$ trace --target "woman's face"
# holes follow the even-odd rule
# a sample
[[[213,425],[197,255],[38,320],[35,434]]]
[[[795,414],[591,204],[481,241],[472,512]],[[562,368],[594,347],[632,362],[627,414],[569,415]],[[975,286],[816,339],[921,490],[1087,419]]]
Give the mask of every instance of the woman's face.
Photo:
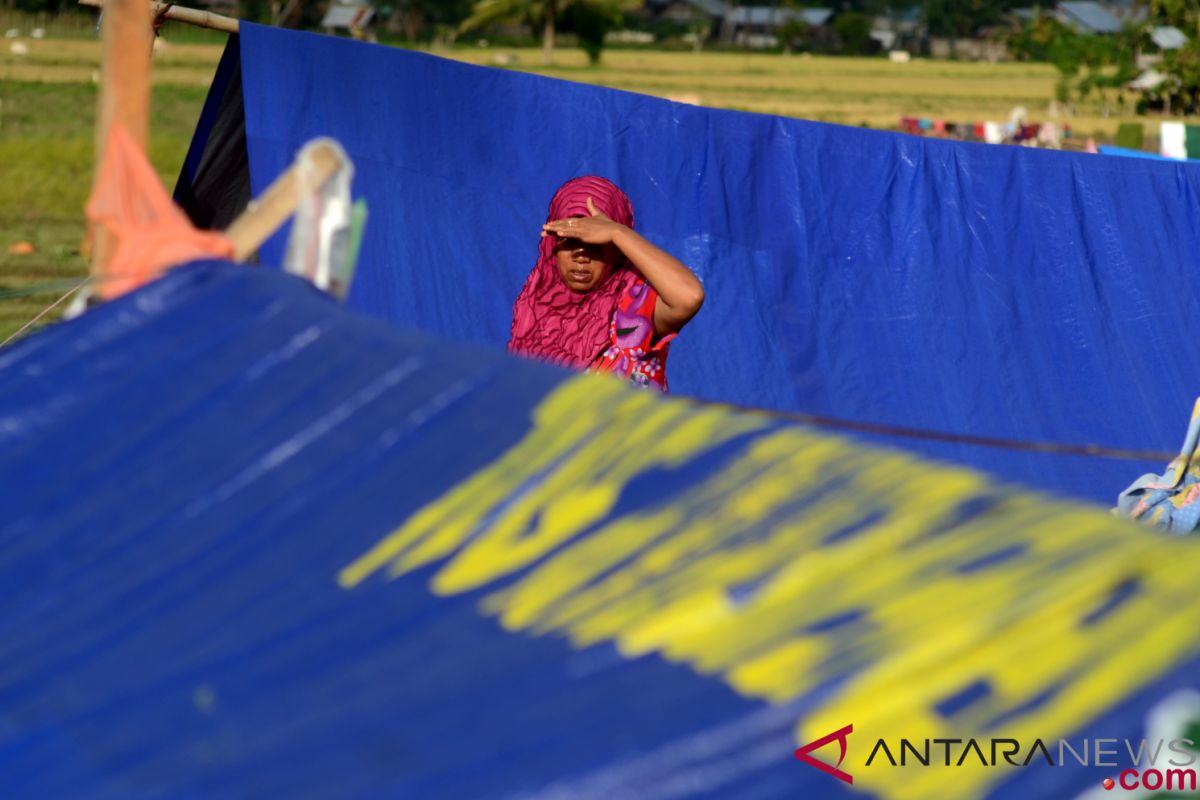
[[[615,260],[613,248],[603,245],[586,244],[577,239],[558,239],[554,250],[558,271],[563,281],[569,289],[578,293],[586,293],[595,289],[612,271]]]

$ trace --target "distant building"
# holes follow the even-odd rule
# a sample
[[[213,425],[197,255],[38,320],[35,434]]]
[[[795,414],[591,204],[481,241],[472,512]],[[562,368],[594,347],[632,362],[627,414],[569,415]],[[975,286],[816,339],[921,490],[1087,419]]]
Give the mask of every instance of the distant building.
[[[738,44],[754,48],[771,48],[779,46],[785,29],[794,35],[798,27],[805,33],[797,38],[803,40],[806,47],[817,50],[837,50],[840,44],[832,24],[837,13],[833,8],[794,8],[781,5],[741,5],[720,0],[646,0],[639,14],[648,21],[669,21],[694,30],[706,28],[710,38],[717,38],[728,44]],[[927,35],[921,7],[914,6],[879,15],[874,18],[870,36],[883,50],[901,48],[922,53]]]
[[[1051,16],[1078,33],[1086,35],[1101,35],[1118,33],[1127,25],[1134,24],[1145,18],[1145,9],[1133,4],[1133,0],[1122,2],[1094,2],[1089,0],[1062,2],[1044,9],[1036,7],[1013,8],[1008,14],[1017,26],[1023,25],[1041,15]]]
[[[834,13],[830,8],[808,8],[796,9],[773,6],[735,6],[725,14],[722,30],[722,39],[757,48],[778,47],[780,31],[789,24],[801,24],[811,31],[826,27]]]
[[[1145,4],[1137,2],[1137,0],[1106,0],[1099,4],[1110,14],[1124,25],[1140,24],[1148,18],[1148,10]]]
[[[1151,89],[1155,88],[1163,81],[1155,79],[1159,74],[1154,68],[1162,62],[1164,53],[1183,48],[1189,41],[1187,35],[1177,28],[1169,26],[1152,27],[1140,40],[1135,62],[1143,74],[1138,78],[1136,86],[1130,84],[1130,88]]]
[[[1053,12],[1061,22],[1082,34],[1109,34],[1121,32],[1123,23],[1101,3],[1088,0],[1081,0],[1076,2],[1060,2]]]
[[[902,49],[914,53],[924,52],[926,48],[927,33],[921,7],[914,6],[903,10],[892,10],[885,14],[878,15],[874,18],[870,36],[884,50]]]
[[[319,26],[329,31],[340,30],[345,30],[356,36],[365,30],[375,15],[375,9],[367,3],[345,2],[332,2],[329,6]]]
[[[1187,36],[1177,28],[1169,26],[1151,28],[1150,37],[1152,42],[1159,50],[1164,51],[1182,49],[1189,41]]]
[[[698,24],[708,24],[714,32],[719,28],[726,12],[725,4],[719,0],[649,0],[645,5],[652,18],[663,19],[687,25]]]

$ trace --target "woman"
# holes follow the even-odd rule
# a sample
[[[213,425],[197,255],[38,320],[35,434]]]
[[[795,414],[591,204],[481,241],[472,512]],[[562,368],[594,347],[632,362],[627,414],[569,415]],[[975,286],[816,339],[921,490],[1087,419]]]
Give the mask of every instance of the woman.
[[[621,375],[637,385],[666,390],[665,364],[670,342],[699,309],[705,297],[701,283],[686,266],[633,231],[633,211],[629,199],[617,186],[598,176],[584,176],[567,182],[554,194],[542,232],[538,258],[515,303],[509,350],[568,366]]]

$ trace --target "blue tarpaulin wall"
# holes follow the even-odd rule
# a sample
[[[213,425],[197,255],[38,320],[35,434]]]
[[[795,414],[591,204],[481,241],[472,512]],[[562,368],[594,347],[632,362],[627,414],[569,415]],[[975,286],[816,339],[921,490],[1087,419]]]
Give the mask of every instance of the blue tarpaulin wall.
[[[692,266],[708,290],[706,306],[673,347],[668,372],[674,392],[746,405],[978,436],[1174,451],[1200,385],[1200,350],[1184,343],[1200,311],[1200,283],[1193,278],[1200,245],[1200,172],[1193,166],[941,141],[761,115],[715,110],[515,72],[466,65],[423,54],[246,24],[241,30],[247,140],[254,191],[261,191],[313,135],[332,135],[344,144],[358,168],[354,191],[368,200],[371,214],[351,304],[358,309],[455,340],[502,345],[507,341],[512,301],[531,265],[549,197],[560,183],[583,172],[609,175],[632,196],[639,230]],[[900,441],[927,454],[950,458],[1032,485],[1108,504],[1136,476],[1162,465]],[[283,242],[277,239],[266,260],[278,262]]]
[[[1117,771],[1076,765],[983,766],[971,752],[962,766],[902,768],[868,758],[875,740],[973,738],[1017,738],[1022,762],[1040,737],[1059,763],[1058,736],[1083,753],[1083,738],[1173,738],[1199,716],[1194,693],[1200,650],[1199,542],[1165,538],[1088,508],[1014,490],[982,476],[770,420],[656,397],[605,377],[574,375],[479,348],[439,343],[348,312],[296,278],[210,262],[185,267],[132,294],[0,351],[0,769],[6,798],[286,797],[553,798],[1068,798]],[[848,726],[847,783],[793,758],[793,748]],[[816,755],[837,762],[836,744]]]

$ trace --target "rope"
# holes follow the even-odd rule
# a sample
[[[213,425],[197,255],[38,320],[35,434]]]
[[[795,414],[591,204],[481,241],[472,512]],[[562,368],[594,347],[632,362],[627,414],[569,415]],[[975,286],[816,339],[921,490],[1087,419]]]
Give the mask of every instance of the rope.
[[[98,284],[107,281],[128,277],[133,273],[111,272],[99,277],[89,275],[78,281],[72,279],[58,280],[0,292],[0,301],[27,296],[42,294],[68,287],[68,291],[26,323],[18,330],[0,343],[0,349],[7,345],[73,294],[88,284]],[[167,267],[144,276],[151,279],[160,276],[171,268]]]
[[[1110,447],[1096,444],[1081,445],[1039,441],[1023,441],[968,434],[959,434],[843,419],[800,412],[791,412],[751,408],[722,403],[700,402],[704,405],[745,413],[756,413],[776,419],[802,423],[814,427],[954,444],[961,444],[1024,452],[1104,458],[1122,460],[1168,462],[1179,454],[1171,452]]]
[[[77,287],[78,283],[77,279],[71,278],[45,282],[15,289],[0,291],[0,301],[55,292],[65,289]],[[91,278],[83,278],[84,282]]]
[[[69,297],[90,282],[90,278],[84,278],[77,283],[57,300],[49,306],[44,309],[19,329],[0,343],[0,348],[2,348],[17,338],[25,331]]]

